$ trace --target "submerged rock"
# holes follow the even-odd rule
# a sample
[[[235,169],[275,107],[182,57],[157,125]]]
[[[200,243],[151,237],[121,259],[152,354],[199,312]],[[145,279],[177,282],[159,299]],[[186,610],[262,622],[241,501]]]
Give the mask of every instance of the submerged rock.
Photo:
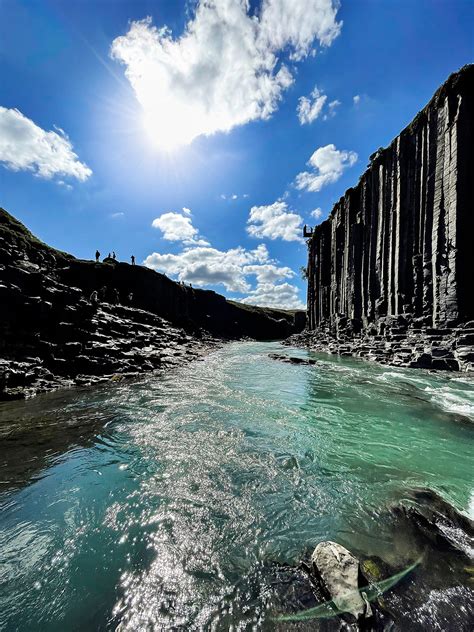
[[[272,353],[267,356],[272,359],[287,363],[301,365],[315,365],[319,362],[317,360],[309,358],[304,358],[289,356],[282,354]]]
[[[392,508],[392,512],[397,519],[406,521],[417,537],[424,544],[439,550],[454,550],[470,559],[474,559],[474,522],[468,517],[462,514],[434,491],[427,489],[414,489],[408,496],[407,500],[401,502]]]

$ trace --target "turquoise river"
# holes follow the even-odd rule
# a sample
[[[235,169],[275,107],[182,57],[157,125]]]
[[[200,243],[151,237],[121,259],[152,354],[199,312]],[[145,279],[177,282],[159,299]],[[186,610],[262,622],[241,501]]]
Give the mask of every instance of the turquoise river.
[[[27,401],[0,404],[1,495],[0,502],[0,629],[9,631],[138,630],[275,630],[274,616],[283,608],[272,590],[275,565],[297,565],[303,554],[325,539],[334,539],[352,550],[382,557],[389,563],[402,554],[390,528],[388,507],[412,488],[430,487],[466,514],[472,511],[472,440],[474,433],[474,381],[461,374],[446,375],[380,366],[359,360],[312,354],[320,362],[314,366],[288,364],[267,357],[274,352],[307,358],[308,352],[275,343],[238,342],[230,344],[163,377],[150,376],[137,381],[97,388],[61,391]]]

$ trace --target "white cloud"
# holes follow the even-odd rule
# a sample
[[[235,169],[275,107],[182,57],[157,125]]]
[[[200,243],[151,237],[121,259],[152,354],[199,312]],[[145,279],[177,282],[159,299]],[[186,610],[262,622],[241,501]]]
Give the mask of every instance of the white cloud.
[[[108,216],[112,219],[118,219],[122,217],[124,217],[125,213],[123,212],[115,212],[113,213],[112,213]]]
[[[192,214],[190,209],[186,207],[183,207],[182,210],[184,214],[190,216]]]
[[[145,258],[144,265],[159,271],[167,273],[181,281],[185,281],[199,286],[214,285],[223,285],[228,291],[237,292],[247,292],[251,287],[246,277],[257,273],[256,266],[263,264],[271,265],[267,248],[262,244],[253,250],[247,250],[241,247],[224,251],[210,247],[200,247],[188,248],[178,254],[164,254],[154,253]],[[287,268],[283,268],[281,273],[280,278],[287,276]],[[252,270],[246,270],[247,266],[251,266]]]
[[[10,109],[0,106],[0,162],[9,169],[16,171],[25,170],[32,171],[36,176],[47,179],[51,179],[55,176],[67,176],[75,178],[80,181],[84,181],[93,174],[91,170],[86,164],[80,162],[67,135],[60,128],[56,127],[56,131],[45,131],[16,109]]]
[[[285,282],[280,284],[265,283],[258,285],[256,289],[250,292],[247,297],[241,300],[242,303],[256,305],[264,307],[268,307],[306,310],[306,305],[301,300],[299,294],[299,288],[289,283]]]
[[[198,136],[230,131],[233,127],[260,119],[268,119],[277,108],[283,92],[293,83],[293,76],[283,61],[288,54],[292,61],[301,60],[309,54],[316,39],[323,46],[329,46],[339,33],[343,23],[335,21],[339,4],[338,0],[300,0],[296,3],[279,0],[266,0],[262,2],[259,13],[251,16],[247,0],[201,0],[197,5],[195,14],[179,38],[174,38],[168,27],[156,28],[150,18],[132,23],[127,34],[113,40],[110,55],[125,65],[125,72],[144,111],[145,127],[159,146],[164,148],[189,143]]]
[[[321,219],[323,215],[323,213],[322,209],[318,207],[312,211],[311,211],[310,215],[317,220]]]
[[[295,273],[288,267],[278,267],[273,263],[267,263],[269,264],[249,265],[245,266],[243,270],[246,275],[255,275],[258,284],[269,283],[274,283],[279,280],[286,278],[291,278],[295,276]]]
[[[72,185],[63,181],[64,180],[57,180],[57,184],[62,187],[66,188],[67,190],[71,190],[73,189]]]
[[[309,172],[307,171],[299,173],[296,178],[296,188],[300,190],[305,190],[313,192],[319,191],[325,186],[338,180],[345,169],[354,165],[358,157],[355,152],[343,150],[338,151],[333,143],[326,146],[318,148],[312,155],[307,164],[314,169]]]
[[[316,85],[308,98],[304,96],[299,98],[297,109],[298,117],[301,125],[310,124],[315,120],[322,115],[322,119],[325,121],[335,116],[337,107],[341,105],[341,102],[337,99],[330,102],[326,105],[328,98]]]
[[[152,221],[152,226],[161,230],[163,234],[163,239],[170,241],[180,241],[186,244],[202,245],[203,247],[209,243],[203,239],[199,238],[199,230],[193,226],[191,217],[189,217],[191,211],[186,209],[186,215],[181,215],[180,213],[170,212],[165,213]]]
[[[341,103],[338,99],[334,100],[328,104],[328,109],[324,116],[323,115],[323,120],[327,120],[334,117],[336,114],[336,110],[341,104]]]
[[[154,253],[145,258],[144,265],[158,271],[163,272],[178,280],[198,286],[223,286],[228,291],[248,295],[240,302],[286,308],[299,308],[303,305],[298,298],[298,289],[284,280],[295,277],[294,271],[285,266],[278,266],[277,262],[271,259],[265,244],[260,244],[256,249],[250,250],[240,247],[224,251],[209,247],[191,247],[178,254],[166,254]],[[256,288],[252,289],[252,279],[256,280]]]
[[[252,207],[249,214],[247,230],[248,234],[257,238],[267,238],[273,240],[280,238],[285,241],[296,241],[303,242],[301,235],[301,231],[302,217],[288,209],[286,202],[279,200],[270,205],[264,206]]]
[[[300,97],[298,102],[297,111],[298,117],[301,125],[311,123],[318,118],[322,111],[324,105],[327,99],[327,95],[321,93],[316,85],[309,97]]]
[[[353,101],[354,105],[358,105],[360,103],[361,97],[360,95],[356,95],[353,97]]]
[[[234,201],[238,199],[239,199],[239,195],[235,194],[221,194],[220,197],[221,199],[230,201]],[[245,194],[240,197],[244,198],[247,198],[248,196],[249,195]]]

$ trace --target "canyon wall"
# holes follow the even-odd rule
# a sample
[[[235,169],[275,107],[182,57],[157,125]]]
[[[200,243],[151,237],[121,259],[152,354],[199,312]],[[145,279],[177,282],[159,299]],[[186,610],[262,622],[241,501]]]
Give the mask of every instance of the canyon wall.
[[[474,319],[473,275],[474,271],[474,65],[469,65],[450,76],[435,94],[429,103],[386,149],[380,149],[372,155],[370,164],[356,186],[348,190],[335,206],[328,219],[315,228],[308,242],[308,326],[310,330],[324,329],[336,333],[344,328],[357,333],[383,321],[389,323],[401,316],[400,322],[418,327],[444,328],[455,327]]]
[[[0,208],[0,400],[22,397],[66,385],[94,383],[150,371],[167,369],[203,353],[221,340],[248,337],[259,339],[283,338],[304,327],[304,313],[242,305],[228,300],[219,294],[177,283],[165,276],[147,268],[109,260],[101,263],[76,259],[72,256],[49,247],[40,241],[6,211]]]

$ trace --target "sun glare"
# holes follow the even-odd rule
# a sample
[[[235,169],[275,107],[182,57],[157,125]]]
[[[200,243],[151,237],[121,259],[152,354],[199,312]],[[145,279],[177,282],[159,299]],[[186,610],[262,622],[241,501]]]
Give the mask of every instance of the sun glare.
[[[159,116],[155,110],[153,113],[144,112],[143,117],[143,127],[148,140],[152,145],[158,149],[169,152],[174,151],[182,146],[189,145],[199,134],[199,125],[196,120],[196,112],[193,116],[188,112],[184,113],[176,110],[172,111],[163,112],[163,106]]]
[[[143,119],[143,126],[148,141],[156,148],[168,152],[175,151],[183,142],[175,132],[175,126],[172,124],[165,126],[157,120],[156,116],[144,114]]]

